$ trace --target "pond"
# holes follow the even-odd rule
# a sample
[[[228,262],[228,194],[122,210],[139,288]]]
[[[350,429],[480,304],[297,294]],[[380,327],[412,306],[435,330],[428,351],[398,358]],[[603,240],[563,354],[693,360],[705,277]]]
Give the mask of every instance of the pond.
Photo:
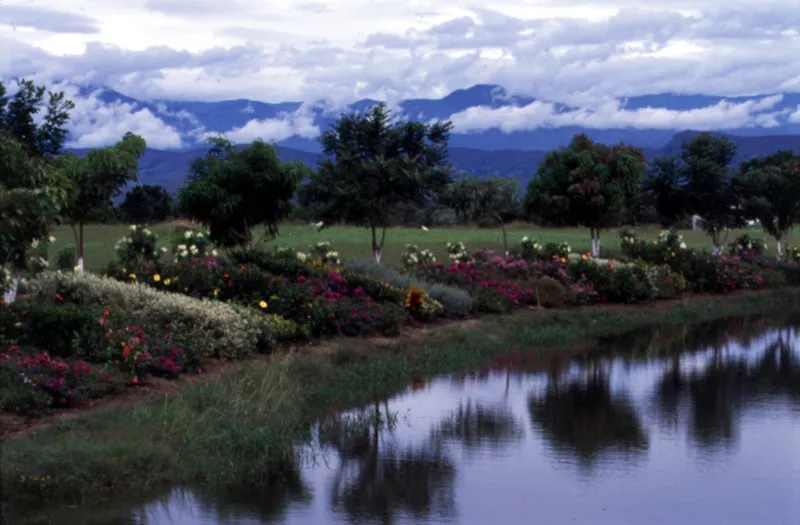
[[[102,510],[71,509],[57,523],[206,524],[344,524],[349,523],[556,524],[800,524],[800,330],[797,321],[738,320],[691,326],[655,328],[601,343],[590,353],[546,359],[522,354],[509,355],[474,373],[447,376],[410,387],[407,392],[322,422],[295,481],[278,491],[225,494],[180,488],[145,502],[104,505]]]

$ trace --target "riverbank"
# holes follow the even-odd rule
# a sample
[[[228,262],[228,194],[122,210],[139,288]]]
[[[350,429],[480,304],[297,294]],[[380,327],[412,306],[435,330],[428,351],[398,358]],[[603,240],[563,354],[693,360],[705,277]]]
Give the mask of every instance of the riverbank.
[[[326,343],[321,346],[238,363],[216,376],[192,383],[179,383],[180,391],[148,401],[103,407],[2,445],[2,497],[6,506],[100,498],[121,491],[142,491],[175,484],[223,485],[231,488],[269,484],[296,473],[294,444],[302,443],[311,422],[330,411],[347,408],[404,390],[410,384],[444,373],[469,370],[501,355],[517,351],[551,354],[589,345],[601,338],[618,335],[650,325],[686,324],[731,317],[800,312],[800,288],[717,296],[707,296],[635,306],[606,306],[559,310],[523,310],[509,315],[489,316],[466,322],[408,331],[398,339],[351,339]]]

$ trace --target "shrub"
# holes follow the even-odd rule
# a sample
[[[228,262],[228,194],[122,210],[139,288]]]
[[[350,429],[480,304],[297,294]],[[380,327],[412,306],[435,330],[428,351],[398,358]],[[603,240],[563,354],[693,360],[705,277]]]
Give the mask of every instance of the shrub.
[[[465,262],[470,260],[470,257],[463,242],[446,242],[446,248],[450,261],[463,261]]]
[[[429,321],[444,314],[444,309],[441,304],[430,297],[423,289],[413,286],[405,292],[403,296],[403,305],[413,318],[423,321]]]
[[[191,259],[200,259],[208,257],[216,257],[218,254],[210,238],[208,229],[203,228],[198,229],[186,229],[179,233],[171,242],[171,248],[174,262],[185,261]]]
[[[473,311],[474,302],[472,297],[464,290],[457,288],[414,278],[410,276],[399,273],[391,268],[372,261],[362,261],[350,261],[346,266],[346,275],[364,275],[377,281],[387,283],[396,289],[407,290],[414,285],[427,291],[429,295],[443,306],[446,315],[460,317],[466,316]]]
[[[229,260],[236,265],[252,266],[272,274],[295,279],[301,276],[322,276],[324,272],[305,263],[307,256],[301,258],[293,251],[286,249],[279,249],[272,253],[262,250],[253,248],[249,249],[237,249],[229,252]]]
[[[568,257],[572,253],[572,248],[570,244],[564,241],[557,243],[548,243],[546,244],[542,253],[544,258],[547,260],[556,259],[563,259]]]
[[[792,246],[787,246],[786,251],[787,260],[795,262],[800,262],[800,245],[796,245]]]
[[[660,266],[650,266],[646,268],[647,277],[651,286],[654,291],[654,299],[672,299],[681,296],[686,290],[686,281],[684,277],[674,272],[666,265]]]
[[[64,271],[73,271],[77,264],[74,248],[66,248],[59,252],[56,261],[56,269]]]
[[[310,246],[309,251],[312,257],[324,265],[333,266],[337,266],[341,264],[338,252],[333,250],[330,243],[326,241],[322,241]]]
[[[686,277],[690,287],[693,291],[700,293],[728,293],[736,290],[749,289],[764,288],[764,280],[756,267],[742,262],[740,258],[727,256],[711,257],[701,257],[694,259]]]
[[[401,255],[401,263],[404,268],[408,269],[416,267],[419,264],[426,264],[437,261],[432,251],[428,249],[422,249],[421,251],[417,245],[406,244],[404,252]]]
[[[634,303],[652,300],[657,294],[648,277],[646,265],[629,265],[607,260],[603,263],[588,258],[578,261],[570,266],[571,273],[577,277],[581,277],[591,282],[597,294],[602,302],[627,303]]]
[[[136,225],[132,225],[128,234],[120,239],[115,246],[118,261],[123,265],[132,265],[151,262],[156,262],[160,256],[160,252],[157,247],[157,236],[148,229],[144,227]]]
[[[528,286],[533,290],[537,305],[550,308],[563,306],[567,299],[567,290],[562,284],[551,278],[541,278],[530,281]]]
[[[767,243],[762,239],[751,238],[748,234],[743,234],[729,244],[728,249],[729,254],[742,257],[754,257],[762,255],[767,251]]]
[[[266,321],[277,341],[290,341],[303,340],[307,338],[308,334],[306,330],[295,322],[276,314],[265,314]]]
[[[93,310],[72,305],[34,304],[16,303],[0,308],[0,340],[47,351],[51,355],[66,358],[79,353],[91,354],[102,351],[105,347],[105,328],[98,323],[99,314]]]
[[[520,250],[520,256],[527,260],[531,260],[539,258],[541,254],[542,246],[534,239],[524,236],[521,241],[519,246]]]
[[[146,285],[120,282],[110,278],[88,274],[78,275],[46,273],[31,284],[40,301],[45,302],[60,298],[64,302],[101,307],[106,306],[126,313],[131,322],[141,321],[145,324],[158,326],[165,331],[179,335],[194,348],[201,349],[203,355],[228,358],[239,358],[257,350],[268,350],[274,342],[268,324],[261,313],[241,306],[214,301],[195,299],[177,294],[158,291]]]

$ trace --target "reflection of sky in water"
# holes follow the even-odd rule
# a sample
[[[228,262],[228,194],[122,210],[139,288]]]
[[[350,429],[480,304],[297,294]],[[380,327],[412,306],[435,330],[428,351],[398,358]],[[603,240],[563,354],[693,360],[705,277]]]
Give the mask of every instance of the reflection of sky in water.
[[[455,467],[450,496],[453,509],[427,516],[430,522],[485,525],[498,524],[707,524],[800,524],[800,383],[800,361],[794,361],[793,385],[775,386],[776,377],[767,375],[744,387],[740,376],[733,372],[710,383],[697,382],[677,397],[675,413],[664,413],[658,399],[658,385],[675,361],[661,358],[642,361],[600,358],[587,368],[588,360],[573,363],[559,378],[559,386],[587,382],[590,368],[601,371],[609,386],[611,407],[605,417],[588,420],[598,435],[615,430],[601,427],[638,421],[645,444],[627,447],[604,446],[591,461],[582,461],[569,446],[555,446],[540,424],[532,422],[530,399],[544,399],[550,380],[546,373],[490,372],[488,377],[458,381],[451,376],[435,380],[416,392],[409,391],[388,401],[389,411],[397,416],[396,429],[382,433],[379,450],[404,450],[407,446],[430,447],[432,429],[440,427],[460,405],[479,405],[489,412],[510,413],[519,428],[510,436],[487,436],[492,445],[468,449],[451,438],[444,441],[443,453]],[[328,450],[302,472],[313,497],[310,502],[296,502],[274,515],[274,523],[299,524],[351,523],[341,508],[331,513],[331,482],[340,464],[334,451]],[[236,523],[241,524],[269,522],[243,507],[224,515],[215,515],[213,502],[201,503],[188,494],[172,499],[166,506],[155,503],[143,509],[147,523],[164,524]],[[758,365],[766,346],[776,340],[775,331],[750,341],[746,349],[734,343],[681,356],[678,378],[699,377],[715,359],[725,362],[742,358],[751,370]],[[712,427],[706,445],[700,444],[692,429],[692,387],[696,395],[712,395],[711,413],[732,420],[732,434],[721,438]],[[387,523],[418,523],[427,521],[396,509]],[[799,340],[795,338],[794,359],[800,358]],[[712,391],[702,390],[702,385],[713,385]]]

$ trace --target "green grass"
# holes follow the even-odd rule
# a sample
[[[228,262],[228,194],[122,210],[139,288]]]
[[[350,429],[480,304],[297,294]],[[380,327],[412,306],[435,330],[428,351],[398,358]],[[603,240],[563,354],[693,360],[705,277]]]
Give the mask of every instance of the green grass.
[[[502,250],[502,233],[500,229],[469,227],[452,227],[448,228],[435,228],[425,232],[419,228],[392,228],[387,233],[383,260],[388,264],[397,264],[406,244],[415,244],[433,250],[439,259],[446,259],[445,243],[459,241],[465,243],[468,249],[477,248]],[[366,228],[343,226],[332,227],[318,232],[310,225],[287,225],[281,226],[279,236],[270,244],[304,250],[310,244],[322,241],[330,241],[343,259],[371,259],[370,234]],[[114,244],[129,231],[127,225],[91,225],[86,227],[85,236],[86,268],[93,271],[102,271],[115,258]],[[568,241],[574,250],[585,252],[590,250],[590,240],[588,228],[542,228],[519,223],[508,228],[509,245],[517,244],[525,235],[536,238],[540,243]],[[54,233],[57,239],[49,252],[53,262],[58,251],[76,244],[70,227],[61,226]],[[699,249],[710,249],[710,241],[704,233],[684,229],[683,234],[688,246]],[[605,253],[619,253],[620,246],[617,228],[602,232],[602,248]],[[167,223],[150,228],[159,236],[161,245],[167,245],[177,223]],[[654,240],[663,229],[656,226],[648,226],[636,230],[640,238]],[[775,244],[759,229],[730,231],[728,242],[743,233],[766,237],[772,251]],[[786,245],[800,242],[800,234],[796,230]]]
[[[545,354],[563,351],[580,342],[621,335],[651,325],[667,326],[706,321],[734,316],[800,313],[800,289],[786,289],[726,297],[699,298],[669,307],[604,308],[596,307],[538,312],[524,311],[506,316],[492,316],[464,325],[436,328],[419,337],[397,339],[380,344],[361,339],[351,340],[326,352],[274,357],[268,362],[243,363],[238,371],[199,385],[187,386],[177,395],[149,403],[101,409],[68,422],[62,422],[27,437],[3,444],[0,454],[0,494],[7,508],[47,502],[93,500],[122,491],[142,491],[177,484],[235,488],[266,486],[285,476],[296,476],[297,468],[291,444],[305,441],[310,422],[324,412],[384,398],[403,389],[412,381],[475,368],[493,358],[514,351]]]

